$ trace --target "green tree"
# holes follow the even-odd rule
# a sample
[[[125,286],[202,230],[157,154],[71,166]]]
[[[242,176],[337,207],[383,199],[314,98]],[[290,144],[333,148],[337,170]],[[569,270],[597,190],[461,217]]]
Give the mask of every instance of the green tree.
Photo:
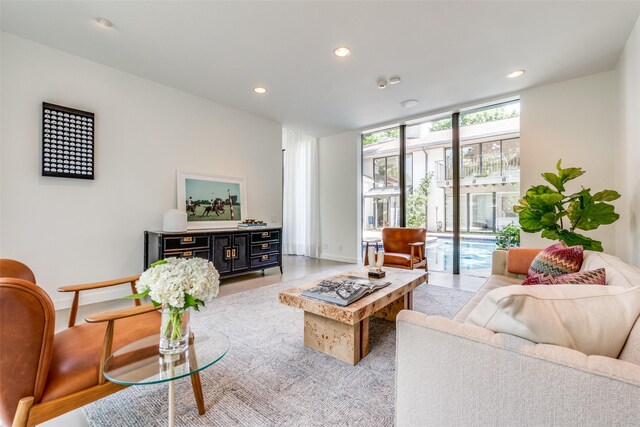
[[[393,128],[385,130],[376,132],[368,134],[362,134],[362,142],[363,146],[367,146],[373,144],[399,138],[399,128]]]
[[[503,107],[499,107],[461,115],[461,119],[460,126],[467,126],[484,123],[507,119],[519,116],[519,111],[515,110],[508,111]],[[444,130],[451,129],[452,125],[451,118],[447,118],[435,121],[434,121],[429,131],[434,132]]]
[[[429,191],[429,186],[433,175],[430,171],[421,181],[419,185],[407,199],[407,227],[419,227],[424,224],[426,227],[427,215],[427,211]]]

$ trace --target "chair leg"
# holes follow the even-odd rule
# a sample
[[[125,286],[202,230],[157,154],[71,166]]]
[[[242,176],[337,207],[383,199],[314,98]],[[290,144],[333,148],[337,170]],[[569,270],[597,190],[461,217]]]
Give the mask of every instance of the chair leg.
[[[191,375],[191,379],[194,395],[198,409],[199,415],[204,415],[206,411],[205,409],[204,400],[201,382],[199,372]]]
[[[197,404],[198,410],[199,415],[204,415],[206,411],[205,410],[204,400],[201,382],[199,371],[190,376],[195,399]],[[191,367],[197,367],[197,361],[194,346],[190,345],[188,350],[189,354],[189,362]],[[190,335],[190,342],[194,339],[192,332]]]
[[[17,410],[13,420],[12,427],[26,427],[28,422],[30,410],[32,406],[34,401],[34,397],[25,397],[20,400],[18,404]]]

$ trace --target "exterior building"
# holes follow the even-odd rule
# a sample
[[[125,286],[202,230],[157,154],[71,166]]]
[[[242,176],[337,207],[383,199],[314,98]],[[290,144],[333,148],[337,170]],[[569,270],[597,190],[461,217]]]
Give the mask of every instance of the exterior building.
[[[512,208],[519,198],[520,157],[519,116],[506,119],[492,121],[461,127],[461,201],[461,233],[478,233],[491,234],[512,222],[517,222],[517,217]],[[435,121],[406,127],[406,181],[408,198],[419,187],[422,180],[429,176],[429,193],[427,205],[426,222],[415,226],[425,226],[430,233],[452,233],[452,182],[451,129],[432,131]],[[399,142],[397,137],[363,146],[363,230],[365,236],[373,236],[385,226],[400,226],[399,185]]]

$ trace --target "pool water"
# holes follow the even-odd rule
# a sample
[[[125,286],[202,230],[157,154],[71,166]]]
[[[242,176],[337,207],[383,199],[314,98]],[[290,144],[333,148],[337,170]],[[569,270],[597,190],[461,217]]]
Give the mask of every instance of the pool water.
[[[485,273],[489,274],[492,263],[492,253],[496,248],[495,242],[491,241],[461,241],[460,246],[460,267],[461,271],[476,270],[489,270]],[[452,240],[448,239],[438,238],[437,242],[427,246],[427,256],[430,270],[437,271],[452,271],[453,267],[453,247]]]

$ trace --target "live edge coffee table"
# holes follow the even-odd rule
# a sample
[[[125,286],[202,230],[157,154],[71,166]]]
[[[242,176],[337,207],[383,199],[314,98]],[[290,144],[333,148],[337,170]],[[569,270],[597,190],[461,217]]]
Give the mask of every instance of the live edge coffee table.
[[[413,290],[421,284],[427,282],[428,273],[423,270],[409,270],[385,267],[386,277],[379,279],[371,279],[392,283],[384,288],[380,289],[345,307],[339,306],[314,299],[301,296],[302,291],[315,286],[323,280],[348,276],[367,278],[368,269],[363,267],[359,269],[309,283],[300,287],[288,289],[279,293],[279,301],[284,304],[304,310],[304,342],[305,346],[315,349],[342,361],[355,365],[369,352],[369,317],[376,316],[393,322],[401,309],[413,309]]]

